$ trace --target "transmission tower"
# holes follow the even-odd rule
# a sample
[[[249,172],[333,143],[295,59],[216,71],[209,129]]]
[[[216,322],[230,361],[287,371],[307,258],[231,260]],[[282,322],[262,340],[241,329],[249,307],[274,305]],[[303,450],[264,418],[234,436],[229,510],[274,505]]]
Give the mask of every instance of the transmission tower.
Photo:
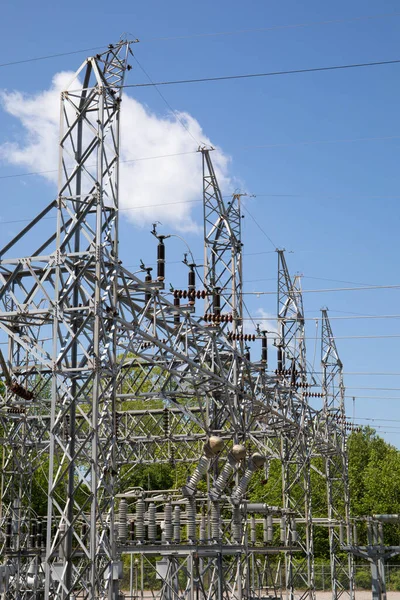
[[[327,487],[330,556],[332,596],[335,600],[343,596],[353,599],[354,595],[354,576],[353,557],[350,552],[347,557],[343,557],[343,545],[350,546],[352,541],[352,535],[350,517],[350,503],[346,441],[345,390],[343,380],[343,366],[339,356],[329,320],[327,309],[322,309],[321,354],[321,360],[323,377],[322,384],[324,399],[322,421],[326,435],[333,447],[332,451],[328,452],[325,459],[325,468]]]

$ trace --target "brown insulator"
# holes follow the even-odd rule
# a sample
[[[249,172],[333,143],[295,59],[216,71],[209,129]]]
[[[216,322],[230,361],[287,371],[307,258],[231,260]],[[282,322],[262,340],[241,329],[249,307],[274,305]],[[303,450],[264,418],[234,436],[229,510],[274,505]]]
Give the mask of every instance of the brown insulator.
[[[161,236],[157,239],[159,239],[159,243],[157,249],[157,277],[158,281],[164,281],[165,277],[165,245],[162,237]]]
[[[32,400],[34,397],[33,392],[30,391],[25,388],[17,382],[13,381],[10,385],[9,387],[10,391],[21,398],[25,400]]]
[[[180,323],[180,315],[179,311],[175,311],[177,312],[174,312],[174,322],[175,326],[178,326]],[[180,307],[180,301],[178,297],[174,297],[174,306],[178,308]]]

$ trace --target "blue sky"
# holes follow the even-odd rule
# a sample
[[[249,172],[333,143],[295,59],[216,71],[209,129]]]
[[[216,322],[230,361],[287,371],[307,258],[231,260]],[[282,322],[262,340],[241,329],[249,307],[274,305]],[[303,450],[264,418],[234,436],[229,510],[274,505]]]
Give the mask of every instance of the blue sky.
[[[164,86],[161,91],[170,106],[180,114],[197,141],[186,132],[154,88],[130,89],[127,94],[134,100],[123,103],[128,115],[122,136],[142,157],[165,155],[165,131],[170,127],[171,147],[195,152],[198,142],[207,139],[220,148],[220,170],[227,193],[236,188],[255,196],[245,200],[244,239],[245,247],[244,277],[247,292],[276,290],[276,246],[288,249],[287,259],[292,273],[303,273],[302,286],[306,289],[399,285],[399,189],[398,168],[400,137],[398,106],[400,64],[370,68],[190,85]],[[138,61],[154,81],[261,72],[395,59],[399,58],[400,7],[396,1],[308,2],[227,1],[194,3],[186,2],[106,2],[32,3],[4,2],[0,25],[1,63],[100,46],[118,39],[124,31],[141,40],[133,48]],[[308,359],[313,362],[315,347],[315,319],[323,306],[328,306],[339,350],[345,367],[349,417],[353,416],[352,396],[356,396],[355,421],[374,425],[391,442],[400,447],[400,319],[338,319],[363,315],[399,315],[399,288],[358,291],[304,293],[309,338]],[[0,189],[2,193],[0,231],[5,242],[22,224],[8,222],[33,216],[57,194],[51,177],[21,175],[27,172],[43,170],[40,155],[21,164],[6,144],[13,143],[23,152],[47,122],[34,111],[27,118],[37,119],[38,129],[31,131],[21,119],[21,107],[51,88],[52,77],[58,72],[76,70],[85,57],[83,53],[0,68],[0,88],[3,92],[0,113]],[[177,233],[174,221],[183,205],[174,206],[179,179],[191,189],[181,199],[195,199],[197,192],[192,185],[199,155],[148,161],[163,182],[172,179],[164,194],[136,180],[124,190],[126,205],[148,194],[166,205],[158,210],[121,219],[121,253],[127,265],[155,261],[155,243],[149,233],[151,218],[161,221],[163,233]],[[202,239],[195,226],[201,222],[201,204],[193,202],[186,206],[178,233],[186,239],[196,257],[202,257]],[[168,279],[177,287],[184,287],[184,273],[178,263],[186,246],[175,237],[168,242]],[[249,312],[259,321],[263,311],[273,315],[277,309],[274,295],[246,295]],[[147,78],[134,60],[128,83],[141,83]],[[56,160],[57,148],[50,146],[49,164]],[[359,372],[393,373],[397,375],[354,375]],[[157,135],[148,136],[149,125],[157,130]],[[197,196],[201,198],[201,181],[199,177]],[[15,89],[26,96],[11,95]],[[270,239],[255,224],[250,213]],[[196,35],[230,32],[225,35]]]

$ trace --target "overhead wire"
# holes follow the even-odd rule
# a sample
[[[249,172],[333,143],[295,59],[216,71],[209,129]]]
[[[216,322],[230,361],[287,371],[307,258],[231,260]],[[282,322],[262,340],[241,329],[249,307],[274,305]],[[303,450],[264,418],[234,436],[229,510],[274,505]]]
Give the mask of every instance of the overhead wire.
[[[388,18],[400,16],[399,12],[385,13],[373,15],[363,15],[341,19],[332,19],[303,23],[287,24],[258,28],[250,28],[237,30],[218,32],[209,32],[197,34],[189,34],[181,36],[167,36],[148,38],[143,38],[140,40],[133,40],[136,42],[147,43],[157,41],[164,41],[179,40],[230,35],[235,35],[247,33],[264,32],[278,30],[302,28],[323,25],[339,24],[369,20]],[[36,57],[32,57],[0,63],[0,67],[4,67],[35,62],[93,51],[104,50],[108,47],[108,44],[98,46],[70,51],[49,54]]]
[[[177,36],[168,36],[148,38],[141,39],[140,41],[146,43],[156,41],[170,41],[185,40],[197,38],[236,35],[248,33],[266,32],[280,30],[289,29],[304,28],[322,25],[340,24],[368,20],[380,19],[384,18],[400,16],[400,12],[393,12],[374,15],[364,15],[342,19],[333,19],[303,23],[277,25],[273,25],[268,27],[248,28],[236,30],[216,32],[210,32]]]
[[[381,66],[400,64],[400,59],[393,59],[391,60],[373,61],[361,63],[353,63],[337,65],[331,65],[323,67],[315,67],[299,69],[295,69],[257,73],[251,73],[230,75],[224,76],[208,77],[174,80],[160,81],[149,83],[144,82],[133,84],[124,84],[119,88],[142,88],[158,86],[175,85],[210,82],[216,82],[232,80],[241,80],[255,78],[259,78],[290,75],[333,71],[354,69]]]
[[[185,123],[180,117],[177,111],[174,110],[168,101],[159,89],[157,85],[153,81],[151,77],[138,60],[134,54],[133,58],[139,67],[151,83],[154,85],[155,89],[163,101],[172,113],[177,121],[192,139],[200,146],[200,143],[195,137]]]

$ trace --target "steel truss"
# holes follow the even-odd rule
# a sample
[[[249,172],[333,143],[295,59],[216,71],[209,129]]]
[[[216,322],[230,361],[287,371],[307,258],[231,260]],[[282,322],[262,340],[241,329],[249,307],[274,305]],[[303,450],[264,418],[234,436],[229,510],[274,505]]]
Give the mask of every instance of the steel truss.
[[[266,334],[261,334],[261,361],[249,361],[242,321],[242,255],[240,193],[225,204],[208,150],[202,148],[205,268],[203,290],[196,288],[195,265],[189,264],[189,287],[181,304],[179,294],[167,295],[162,265],[155,280],[149,271],[144,280],[125,269],[118,257],[119,153],[121,95],[131,43],[123,40],[82,64],[68,90],[62,93],[58,197],[0,251],[0,331],[8,349],[0,358],[5,385],[0,410],[3,461],[1,490],[0,537],[1,550],[0,587],[6,600],[119,599],[123,562],[131,554],[141,595],[159,578],[158,596],[164,600],[201,599],[237,600],[280,595],[283,587],[293,599],[296,585],[306,589],[300,596],[313,596],[313,527],[310,474],[313,456],[323,457],[327,465],[329,507],[324,524],[330,527],[333,574],[338,570],[337,544],[332,532],[345,519],[335,505],[339,493],[336,481],[345,482],[345,437],[332,423],[331,388],[336,372],[327,352],[324,411],[311,407],[308,390],[312,385],[305,358],[304,317],[299,282],[290,278],[283,251],[278,251],[278,314],[277,371],[268,373]],[[254,484],[268,475],[269,460],[281,461],[284,492],[280,506],[250,501]],[[132,487],[132,475],[155,462],[175,470],[177,485],[167,491]],[[37,521],[33,483],[44,470],[48,488],[47,518]],[[56,230],[42,236],[50,216],[56,216]],[[284,558],[287,582],[279,584],[280,558]],[[39,231],[43,242],[27,255]],[[194,306],[205,304],[201,319],[194,314]],[[164,251],[159,248],[158,263],[163,264]],[[157,236],[162,247],[166,236]]]
[[[354,598],[354,579],[353,556],[350,552],[346,557],[342,549],[344,544],[349,547],[352,543],[352,531],[350,519],[350,501],[346,444],[345,419],[345,390],[343,380],[343,366],[338,354],[329,319],[327,309],[322,309],[321,352],[321,361],[323,372],[323,381],[324,403],[322,417],[322,423],[326,430],[326,435],[331,439],[335,449],[325,455],[325,467],[327,487],[327,501],[328,517],[330,522],[329,535],[332,595],[333,599],[337,599],[342,596]]]

